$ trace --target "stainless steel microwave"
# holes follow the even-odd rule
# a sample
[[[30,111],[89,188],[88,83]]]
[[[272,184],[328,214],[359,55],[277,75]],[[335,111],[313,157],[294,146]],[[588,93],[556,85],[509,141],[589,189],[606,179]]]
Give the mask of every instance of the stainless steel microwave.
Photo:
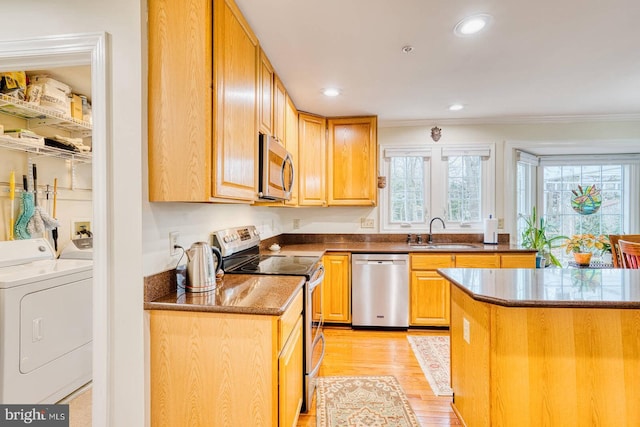
[[[260,199],[273,200],[290,200],[294,179],[294,167],[291,155],[287,152],[285,147],[275,138],[271,136],[260,134],[259,143],[259,163],[260,167],[259,180],[259,188],[258,195]]]

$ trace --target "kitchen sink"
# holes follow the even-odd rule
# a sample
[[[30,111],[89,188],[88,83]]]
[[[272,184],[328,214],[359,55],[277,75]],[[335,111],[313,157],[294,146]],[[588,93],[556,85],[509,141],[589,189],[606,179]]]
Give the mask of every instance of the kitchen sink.
[[[473,248],[477,246],[470,244],[458,244],[444,243],[440,244],[436,243],[434,244],[414,244],[410,245],[411,248],[416,249],[464,249]]]

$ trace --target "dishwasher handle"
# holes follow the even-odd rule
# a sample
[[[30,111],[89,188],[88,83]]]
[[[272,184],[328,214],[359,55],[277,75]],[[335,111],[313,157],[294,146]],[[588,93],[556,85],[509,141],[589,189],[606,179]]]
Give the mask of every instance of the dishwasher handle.
[[[408,263],[404,260],[354,260],[355,265],[405,265]]]

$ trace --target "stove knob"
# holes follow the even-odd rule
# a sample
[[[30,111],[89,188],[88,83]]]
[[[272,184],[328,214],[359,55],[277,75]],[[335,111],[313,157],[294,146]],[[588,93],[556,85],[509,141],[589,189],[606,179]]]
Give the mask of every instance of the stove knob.
[[[224,236],[223,239],[224,242],[227,243],[229,242],[229,236]]]

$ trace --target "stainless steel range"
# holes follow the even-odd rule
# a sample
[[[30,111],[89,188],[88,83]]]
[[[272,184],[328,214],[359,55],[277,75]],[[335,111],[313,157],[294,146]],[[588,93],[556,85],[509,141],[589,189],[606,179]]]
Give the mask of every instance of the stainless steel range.
[[[212,245],[219,248],[223,256],[223,269],[226,274],[247,274],[305,276],[303,315],[304,326],[303,331],[304,347],[303,352],[304,382],[303,411],[307,412],[311,405],[315,384],[314,380],[318,373],[324,355],[325,345],[323,330],[324,319],[319,302],[322,301],[322,284],[324,277],[324,269],[320,257],[314,256],[279,255],[260,255],[259,250],[260,236],[255,226],[244,226],[212,232]]]

